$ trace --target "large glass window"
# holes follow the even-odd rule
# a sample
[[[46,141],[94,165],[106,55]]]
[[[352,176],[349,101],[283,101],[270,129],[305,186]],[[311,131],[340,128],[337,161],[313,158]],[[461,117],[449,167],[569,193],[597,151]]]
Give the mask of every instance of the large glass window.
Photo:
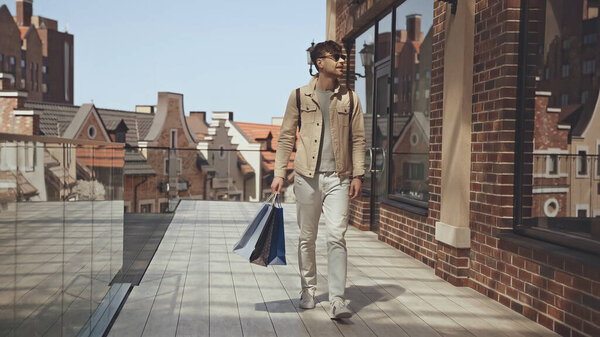
[[[372,148],[373,102],[374,59],[375,49],[375,27],[373,25],[355,40],[355,72],[361,75],[356,77],[355,86],[355,90],[362,104],[364,117],[366,145],[367,149]],[[367,170],[365,176],[363,187],[367,190],[371,190],[371,172]],[[367,157],[365,162],[370,163],[371,158]]]
[[[521,69],[528,69],[520,76],[528,76],[530,85],[520,92],[527,112],[517,116],[531,116],[532,123],[526,120],[524,124],[535,132],[526,129],[519,137],[531,146],[524,145],[523,149],[534,149],[531,156],[526,152],[523,158],[533,158],[532,163],[525,161],[523,170],[522,203],[515,216],[517,229],[527,234],[562,244],[590,251],[600,252],[600,220],[592,216],[600,213],[600,196],[596,191],[600,183],[600,177],[592,171],[598,164],[598,140],[600,136],[600,109],[597,102],[600,88],[600,75],[594,70],[600,56],[600,46],[596,37],[600,29],[598,10],[599,1],[569,0],[538,2],[531,4],[522,37],[527,40],[520,47],[529,46],[524,51],[535,57],[527,59],[528,64],[521,65]],[[539,12],[544,14],[540,19]]]
[[[431,80],[433,1],[407,0],[395,10],[395,21],[392,94],[391,117],[390,177],[389,198],[427,208],[428,198],[429,180],[428,176],[429,148],[430,98],[429,93]]]

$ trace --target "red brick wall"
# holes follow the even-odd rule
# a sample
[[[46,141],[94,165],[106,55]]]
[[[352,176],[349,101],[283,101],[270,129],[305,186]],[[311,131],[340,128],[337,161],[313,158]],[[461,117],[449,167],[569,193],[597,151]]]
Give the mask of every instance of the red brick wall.
[[[158,199],[163,198],[167,198],[167,192],[163,188],[163,192],[159,191],[159,186],[161,183],[165,184],[169,181],[165,171],[165,158],[169,157],[170,137],[170,132],[172,128],[177,130],[177,144],[176,156],[182,160],[180,179],[190,182],[188,190],[183,191],[179,191],[179,197],[200,199],[204,198],[205,182],[205,173],[197,169],[196,162],[197,154],[196,145],[193,141],[189,141],[186,135],[187,130],[186,121],[180,118],[179,105],[181,101],[173,98],[169,98],[167,115],[162,126],[162,129],[156,140],[152,146],[161,147],[160,149],[154,148],[147,149],[147,158],[148,162],[156,172],[156,176],[149,177],[137,190],[137,201],[148,199],[154,199],[154,212],[160,212],[160,204]],[[134,196],[133,192],[135,185],[144,179],[141,177],[134,177],[126,176],[125,197],[125,201],[131,201],[132,211],[138,206],[134,203]]]
[[[556,246],[551,249],[531,239],[523,239],[519,242],[500,239],[498,247],[499,257],[489,262],[492,266],[485,271],[497,281],[494,286],[485,286],[477,282],[472,287],[529,318],[564,336],[600,336],[600,268],[580,263],[578,259],[567,257],[561,253],[566,249]]]
[[[41,101],[42,99],[42,42],[36,30],[30,31],[25,42],[24,40],[22,45],[26,46],[26,77],[25,82],[26,84],[24,89],[28,92],[28,100]],[[38,85],[36,89],[35,85],[35,80],[36,72],[37,73]],[[32,72],[35,78],[32,80]],[[34,64],[33,72],[32,69],[32,64]],[[36,70],[35,65],[37,65],[37,72]],[[17,81],[21,81],[20,77]]]
[[[559,112],[548,112],[546,108],[552,108],[549,104],[549,97],[545,96],[536,96],[535,99],[535,128],[534,128],[535,150],[543,150],[551,148],[557,148],[563,150],[568,150],[568,136],[569,130],[562,129],[558,129],[559,116]]]
[[[12,133],[28,135],[34,135],[39,134],[39,116],[14,116],[13,111],[22,108],[25,98],[23,97],[0,97],[0,132],[5,133]]]
[[[471,285],[478,290],[482,287],[493,287],[498,281],[488,273],[494,260],[499,258],[498,241],[497,236],[501,229],[512,229],[513,213],[513,186],[515,123],[517,72],[518,33],[519,27],[518,21],[511,21],[519,18],[519,1],[490,0],[477,2],[475,10],[475,43],[473,83],[471,182],[471,207],[470,222],[472,242],[471,247]]]
[[[351,201],[349,209],[350,216],[349,219],[349,224],[361,230],[367,231],[371,229],[369,225],[370,221],[370,198],[366,197],[361,197],[357,199],[352,201]]]
[[[20,32],[11,14],[5,6],[0,6],[0,54],[4,54],[3,67],[0,64],[0,72],[2,71],[8,73],[10,70],[9,58],[14,55],[15,59],[15,78],[20,80],[20,73],[21,45]],[[16,80],[14,84],[19,85]]]
[[[380,239],[436,269],[436,274],[454,284],[468,286],[564,336],[600,335],[600,268],[581,263],[578,253],[543,242],[507,233],[512,233],[513,211],[514,152],[517,82],[517,68],[520,4],[519,0],[477,0],[476,4],[473,77],[470,217],[471,249],[457,249],[435,241],[435,223],[439,218],[440,196],[444,42],[444,30],[447,4],[436,1],[434,7],[434,24],[431,95],[430,175],[429,215],[424,217],[382,203]],[[364,16],[375,16],[384,12],[370,13],[374,1],[367,1],[357,7],[364,17],[353,17],[350,9],[340,10],[347,3],[340,1],[338,5],[338,40],[356,30],[355,23],[365,21]],[[533,109],[526,114],[525,169],[531,170],[533,143]],[[525,207],[531,207],[531,196],[524,200]],[[541,4],[536,1],[529,1],[533,7]],[[531,172],[523,180],[531,182]],[[528,79],[528,85],[534,86],[532,79]],[[531,191],[531,183],[524,191]],[[367,20],[364,26],[374,23]]]

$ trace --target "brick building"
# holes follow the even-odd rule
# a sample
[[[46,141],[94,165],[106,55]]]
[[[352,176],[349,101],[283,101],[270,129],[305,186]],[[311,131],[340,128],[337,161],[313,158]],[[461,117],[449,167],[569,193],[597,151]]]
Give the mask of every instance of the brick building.
[[[164,212],[168,207],[169,197],[205,199],[205,173],[202,167],[207,164],[206,160],[196,148],[199,140],[189,129],[183,110],[183,95],[159,92],[157,106],[140,106],[133,111],[102,109],[90,104],[79,106],[26,100],[29,93],[23,90],[16,90],[10,83],[10,77],[1,77],[0,82],[0,132],[61,138],[125,143],[124,162],[124,206],[126,212]],[[49,147],[31,159],[47,164],[48,172],[54,174],[58,181],[68,181],[66,190],[59,182],[54,189],[48,188],[45,194],[52,200],[66,200],[79,182],[98,181],[103,187],[112,185],[102,179],[111,175],[103,173],[112,166],[101,166],[102,158],[110,157],[97,150],[93,155],[85,148],[75,148],[71,151],[73,158],[66,163]],[[169,162],[172,157],[175,166],[169,175]],[[63,171],[56,171],[57,167],[65,167]],[[41,200],[46,200],[46,196],[40,196]],[[39,186],[38,191],[44,190]]]
[[[363,196],[351,204],[351,223],[357,227],[376,232],[379,238],[432,268],[436,275],[457,286],[471,287],[536,322],[564,336],[600,336],[600,222],[591,216],[600,191],[596,175],[600,136],[597,73],[598,2],[589,0],[571,1],[482,0],[472,1],[405,0],[328,0],[327,5],[327,37],[343,44],[349,57],[344,81],[358,93],[364,106],[368,167]],[[537,175],[538,159],[550,147],[567,156],[572,164],[561,172],[579,179],[563,193],[567,178],[556,176],[546,179]],[[539,191],[557,194],[557,204],[578,198],[590,210],[570,209],[548,215],[543,213]]]
[[[16,16],[12,16],[6,5],[0,6],[0,72],[11,79],[11,85],[15,88],[27,92],[30,100],[72,104],[73,100],[73,35],[58,31],[58,21],[39,16],[33,16],[33,0],[16,0]]]
[[[271,194],[270,185],[272,181],[276,148],[281,124],[281,118],[273,118],[272,124],[262,124],[234,121],[233,112],[217,112],[212,113],[212,121],[198,146],[208,161],[207,171],[209,172],[210,180],[207,184],[207,197],[212,200],[230,200],[253,201],[263,200]],[[284,202],[291,202],[295,200],[291,186],[293,182],[293,168],[294,152],[291,156],[288,166],[289,176],[282,192]],[[199,121],[204,119],[203,114],[190,115],[188,119],[195,119],[196,128],[201,131],[203,123]]]

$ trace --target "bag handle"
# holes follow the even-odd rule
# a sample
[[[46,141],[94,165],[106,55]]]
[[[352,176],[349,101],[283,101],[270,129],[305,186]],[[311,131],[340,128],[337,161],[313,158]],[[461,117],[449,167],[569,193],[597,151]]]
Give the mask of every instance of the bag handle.
[[[275,205],[276,202],[281,208],[280,195],[280,194],[276,192],[277,193],[271,193],[271,195],[263,202],[266,203],[270,203],[271,205]]]

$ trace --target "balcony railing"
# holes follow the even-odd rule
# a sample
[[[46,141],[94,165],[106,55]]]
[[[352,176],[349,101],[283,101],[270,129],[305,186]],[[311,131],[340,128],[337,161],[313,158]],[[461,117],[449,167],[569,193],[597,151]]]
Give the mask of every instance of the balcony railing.
[[[119,302],[113,291],[123,264],[123,182],[124,150],[121,144],[106,143],[1,134],[0,142],[0,336],[40,336],[44,335],[87,336],[103,322],[109,310],[104,310],[98,315],[94,314],[99,306],[104,309],[114,306],[111,301]]]

